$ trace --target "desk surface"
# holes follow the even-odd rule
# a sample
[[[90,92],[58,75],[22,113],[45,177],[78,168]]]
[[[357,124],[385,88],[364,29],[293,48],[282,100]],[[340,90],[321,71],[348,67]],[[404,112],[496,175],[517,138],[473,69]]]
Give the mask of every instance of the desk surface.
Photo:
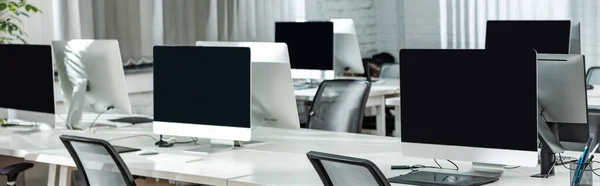
[[[306,157],[305,153],[311,150],[320,151],[370,159],[389,177],[407,173],[407,171],[395,171],[390,170],[390,165],[412,165],[416,164],[435,165],[434,160],[408,157],[402,157],[401,153],[400,140],[395,138],[356,134],[338,133],[310,130],[289,130],[258,127],[253,132],[253,139],[267,141],[266,143],[208,155],[186,153],[182,151],[195,147],[191,145],[178,145],[172,148],[157,148],[153,145],[154,139],[146,136],[142,136],[110,142],[116,145],[133,146],[144,149],[156,149],[160,154],[156,156],[139,156],[134,153],[124,153],[122,157],[133,174],[137,175],[213,185],[224,185],[235,186],[250,185],[254,186],[263,185],[322,185],[317,175]],[[529,178],[529,176],[538,172],[540,168],[530,168],[525,167],[512,170],[506,170],[504,176],[497,182],[490,185],[567,185],[569,172],[564,167],[556,167],[557,175],[548,179]],[[29,151],[25,158],[30,161],[67,166],[75,166],[67,151],[62,147],[51,149]],[[132,127],[117,129],[109,129],[93,135],[107,139],[113,139],[124,134],[137,135],[146,135],[151,134],[150,125],[137,125]],[[464,162],[456,162],[462,170],[470,169],[470,163]],[[203,157],[203,161],[187,162],[180,159]],[[447,162],[439,161],[445,167],[452,167]],[[59,135],[52,133],[51,137]],[[596,176],[595,181],[600,181]],[[118,130],[120,134],[114,133]]]

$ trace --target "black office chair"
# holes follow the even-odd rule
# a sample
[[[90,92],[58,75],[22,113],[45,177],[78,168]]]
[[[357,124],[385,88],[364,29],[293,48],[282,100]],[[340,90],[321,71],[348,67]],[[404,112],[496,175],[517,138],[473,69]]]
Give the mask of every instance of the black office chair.
[[[14,186],[16,185],[17,177],[18,177],[20,173],[33,167],[33,164],[31,163],[19,163],[0,169],[0,175],[6,176],[7,177],[7,181],[6,185],[9,186]]]
[[[373,186],[390,186],[390,183],[376,165],[369,160],[343,156],[312,151],[307,153],[308,158],[315,169],[324,185],[325,186],[343,186],[350,185]]]
[[[115,149],[105,140],[81,137],[75,136],[63,135],[59,138],[65,146],[75,162],[78,169],[78,172],[85,185],[90,186],[105,186],[109,185],[114,186],[135,186],[136,184],[134,179],[129,170]]]
[[[315,96],[311,107],[307,121],[307,128],[314,129],[341,132],[360,133],[362,129],[362,124],[365,110],[365,106],[368,98],[371,85],[370,82],[363,80],[340,80],[328,80],[321,83]]]
[[[586,84],[588,85],[588,89],[592,89],[594,87],[589,87],[595,85],[600,85],[600,67],[592,67],[590,68],[589,68],[586,74]]]

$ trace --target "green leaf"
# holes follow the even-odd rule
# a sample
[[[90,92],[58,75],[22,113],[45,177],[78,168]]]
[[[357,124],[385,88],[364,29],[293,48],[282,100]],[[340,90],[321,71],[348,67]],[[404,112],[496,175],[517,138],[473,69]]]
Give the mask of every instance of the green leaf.
[[[8,7],[8,5],[4,3],[1,3],[0,6],[0,11],[3,11],[7,9]]]

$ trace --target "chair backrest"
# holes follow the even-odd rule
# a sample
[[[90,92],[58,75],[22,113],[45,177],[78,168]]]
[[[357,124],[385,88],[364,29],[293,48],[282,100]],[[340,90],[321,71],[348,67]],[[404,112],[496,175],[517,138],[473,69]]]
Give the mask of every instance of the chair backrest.
[[[87,186],[103,186],[107,185],[116,186],[136,186],[135,181],[129,170],[115,149],[105,140],[81,137],[76,136],[62,135],[60,138],[75,162],[78,169]]]
[[[586,83],[589,85],[600,85],[600,67],[592,67],[588,69],[586,77]]]
[[[312,151],[307,153],[308,158],[315,169],[324,185],[325,186],[361,185],[364,186],[390,186],[389,182],[377,166],[369,160],[343,156]]]
[[[337,80],[326,80],[321,83],[315,96],[309,114],[307,122],[307,128],[314,129],[341,132],[360,133],[362,128],[362,123],[364,115],[365,106],[368,98],[371,85],[370,82],[363,80],[357,80],[339,79]]]
[[[400,67],[399,63],[387,63],[382,65],[380,75],[380,79],[400,79]]]

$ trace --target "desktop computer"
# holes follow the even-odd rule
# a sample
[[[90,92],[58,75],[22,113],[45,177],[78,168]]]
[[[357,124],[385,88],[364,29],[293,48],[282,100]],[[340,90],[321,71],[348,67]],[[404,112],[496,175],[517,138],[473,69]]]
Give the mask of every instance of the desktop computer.
[[[538,99],[540,107],[541,118],[555,137],[563,141],[568,138],[568,135],[575,136],[582,139],[574,142],[586,142],[590,136],[587,128],[589,128],[588,121],[587,96],[585,77],[585,63],[584,56],[579,54],[538,54]],[[553,146],[562,145],[555,143],[549,146],[543,145],[542,148],[540,162],[541,174],[533,175],[536,177],[545,177],[552,176],[554,172],[552,168],[556,161],[554,153],[557,153]],[[582,132],[571,129],[584,128]],[[564,131],[564,136],[560,135]]]
[[[538,124],[537,55],[534,50],[453,50],[431,49],[406,49],[400,51],[401,120],[402,146],[402,155],[426,158],[472,161],[474,166],[468,172],[452,174],[424,171],[419,171],[391,178],[392,182],[427,185],[451,184],[456,185],[480,185],[498,180],[504,169],[504,165],[536,167],[538,160]],[[449,176],[453,179],[435,179]]]
[[[2,56],[0,63],[4,80],[1,81],[2,91],[0,98],[0,118],[8,119],[9,124],[15,120],[21,120],[29,122],[39,122],[49,126],[52,129],[55,125],[55,110],[54,87],[54,81],[51,46],[42,45],[28,45],[2,44],[0,47],[0,56]]]
[[[286,43],[288,47],[290,62],[293,78],[306,79],[324,79],[328,76],[334,77],[333,74],[327,75],[327,72],[333,73],[334,50],[334,23],[330,21],[310,21],[306,22],[275,22],[275,42]]]
[[[132,110],[126,85],[121,55],[118,42],[115,40],[71,40],[67,41],[56,41],[52,42],[52,46],[57,70],[59,76],[61,87],[65,101],[69,105],[68,114],[66,120],[67,127],[71,129],[78,128],[81,123],[81,119],[84,111],[102,114],[124,114],[128,115],[132,114]]]
[[[486,40],[485,49],[513,49],[517,48],[524,49],[534,49],[539,53],[565,54],[569,54],[570,50],[571,34],[571,21],[567,20],[541,20],[501,21],[492,20],[487,21]]]
[[[364,74],[365,72],[355,28],[354,23],[352,19],[330,19],[334,24],[334,54],[335,58],[334,63],[334,75],[339,76],[345,73]]]
[[[250,141],[251,137],[252,103],[252,82],[251,55],[249,47],[202,47],[180,46],[154,46],[154,115],[153,132],[157,134],[194,137],[222,140]],[[231,145],[224,145],[211,144],[211,145],[190,150],[192,152],[214,152],[230,148]]]
[[[300,128],[299,120],[290,68],[287,45],[284,43],[243,42],[220,42],[198,41],[195,46],[234,47],[250,47],[252,68],[252,120],[252,127],[261,126],[280,128],[296,129]]]

